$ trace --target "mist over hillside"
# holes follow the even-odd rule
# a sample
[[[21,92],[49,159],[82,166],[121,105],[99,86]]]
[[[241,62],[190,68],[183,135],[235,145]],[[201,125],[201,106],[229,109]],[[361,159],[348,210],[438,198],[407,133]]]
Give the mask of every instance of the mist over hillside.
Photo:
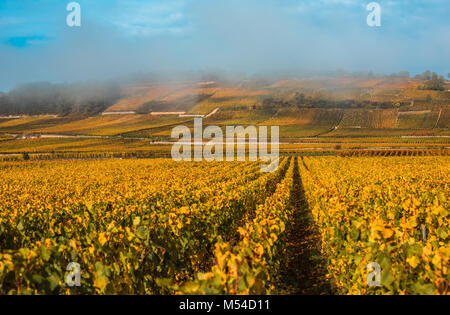
[[[46,82],[39,82],[20,85],[14,88],[5,94],[0,94],[0,115],[34,115],[51,114],[65,116],[71,114],[91,115],[101,112],[118,100],[120,96],[120,85],[113,83],[97,83],[93,82],[89,83],[67,84],[53,84]]]
[[[413,76],[429,67],[431,71],[446,73],[450,71],[450,49],[448,16],[450,7],[447,0],[421,1],[387,1],[382,4],[381,27],[369,27],[366,22],[369,13],[364,2],[343,0],[325,1],[230,0],[122,1],[81,1],[81,27],[69,27],[64,23],[67,15],[66,3],[59,1],[45,1],[36,6],[34,0],[19,1],[7,1],[2,4],[2,13],[0,37],[0,90],[6,91],[19,83],[48,81],[55,83],[110,79],[141,71],[157,73],[175,74],[223,69],[227,72],[248,75],[262,74],[271,77],[281,73],[313,73],[331,71],[340,68],[353,72],[371,70],[377,73],[389,73],[407,70]]]
[[[103,112],[126,111],[133,111],[139,114],[147,114],[153,112],[195,112],[204,114],[215,106],[224,110],[232,104],[233,108],[243,110],[261,108],[267,109],[292,107],[297,108],[346,108],[389,109],[412,104],[422,104],[428,109],[435,105],[444,105],[450,102],[448,93],[449,85],[442,75],[428,71],[411,78],[408,71],[390,74],[375,74],[371,71],[353,73],[338,70],[333,72],[268,75],[249,76],[219,72],[184,72],[165,74],[139,72],[120,77],[112,81],[90,81],[75,83],[54,84],[47,82],[26,83],[16,86],[7,93],[0,94],[0,115],[35,115],[50,114],[63,116],[72,115],[92,116]],[[245,106],[239,106],[243,99],[248,99]]]

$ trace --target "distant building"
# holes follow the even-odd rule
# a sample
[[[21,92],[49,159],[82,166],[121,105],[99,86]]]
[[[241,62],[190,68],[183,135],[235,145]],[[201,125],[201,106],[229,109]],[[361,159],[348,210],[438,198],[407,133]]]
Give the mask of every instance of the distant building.
[[[133,115],[137,113],[134,111],[117,111],[115,112],[103,112],[102,115]]]
[[[38,134],[28,134],[24,133],[24,134],[17,136],[17,139],[35,139],[40,138],[40,135]]]
[[[153,116],[168,115],[182,115],[186,113],[187,112],[151,112],[152,117]]]
[[[197,114],[180,114],[179,117],[188,117],[201,118],[205,117],[205,115]]]

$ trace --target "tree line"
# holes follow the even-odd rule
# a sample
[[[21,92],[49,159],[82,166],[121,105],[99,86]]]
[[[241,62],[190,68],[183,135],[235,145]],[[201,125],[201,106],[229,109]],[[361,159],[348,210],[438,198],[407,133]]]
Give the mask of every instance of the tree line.
[[[430,90],[441,91],[445,90],[445,86],[444,85],[446,81],[443,75],[438,75],[437,73],[427,70],[422,74],[416,75],[416,79],[426,80],[424,84],[418,87],[418,89],[423,90]],[[448,75],[450,79],[450,72]]]
[[[102,83],[53,84],[46,82],[39,82],[20,85],[12,89],[7,93],[0,93],[0,115],[29,115],[52,114],[61,116],[65,116],[73,114],[82,115],[92,115],[103,111],[108,107],[115,103],[120,97],[120,85],[112,82]]]
[[[382,102],[365,100],[354,100],[356,99],[338,100],[328,99],[320,97],[307,96],[303,93],[298,93],[298,91],[292,99],[288,100],[277,99],[270,97],[265,98],[262,102],[262,107],[267,109],[274,108],[289,108],[291,107],[304,108],[376,108],[387,109],[409,104],[409,102],[403,102],[400,104],[393,104],[393,102],[386,101]]]

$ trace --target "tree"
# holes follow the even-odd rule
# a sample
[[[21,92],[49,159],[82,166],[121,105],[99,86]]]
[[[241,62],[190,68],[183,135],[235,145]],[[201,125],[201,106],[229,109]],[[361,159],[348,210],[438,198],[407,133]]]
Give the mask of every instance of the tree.
[[[73,113],[85,115],[90,115],[98,113],[115,103],[120,97],[120,85],[113,83],[53,84],[46,82],[26,84],[17,86],[7,93],[0,95],[0,115],[19,115],[24,114],[28,115],[49,114],[56,114],[64,116]]]
[[[297,107],[300,107],[304,105],[306,100],[304,93],[298,93],[298,91],[295,95],[293,102]]]
[[[430,90],[441,91],[445,90],[444,86],[445,82],[445,80],[443,76],[439,76],[437,73],[433,72],[430,76],[428,73],[424,73],[421,78],[430,78],[428,79],[423,79],[426,80],[426,81],[423,86],[419,86],[418,90],[419,89],[424,90]]]
[[[431,80],[436,81],[438,80],[438,74],[435,72],[433,72],[432,75]]]
[[[397,76],[400,78],[410,78],[410,73],[407,71],[402,71],[400,72],[399,72]]]

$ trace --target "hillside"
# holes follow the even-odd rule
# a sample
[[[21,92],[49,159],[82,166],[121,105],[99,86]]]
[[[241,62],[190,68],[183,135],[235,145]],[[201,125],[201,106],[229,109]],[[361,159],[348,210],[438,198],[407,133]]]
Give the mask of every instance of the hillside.
[[[228,82],[184,82],[132,84],[122,86],[120,96],[110,106],[105,108],[103,114],[79,115],[60,115],[20,116],[0,118],[0,133],[53,134],[82,135],[97,136],[156,137],[169,138],[173,127],[179,125],[192,126],[194,115],[204,115],[204,125],[259,125],[280,126],[281,137],[287,138],[325,136],[365,136],[434,135],[447,134],[450,126],[450,92],[419,90],[422,80],[391,78],[379,79],[332,78],[316,80],[288,80],[273,82],[246,81]],[[83,101],[78,106],[83,109]]]

